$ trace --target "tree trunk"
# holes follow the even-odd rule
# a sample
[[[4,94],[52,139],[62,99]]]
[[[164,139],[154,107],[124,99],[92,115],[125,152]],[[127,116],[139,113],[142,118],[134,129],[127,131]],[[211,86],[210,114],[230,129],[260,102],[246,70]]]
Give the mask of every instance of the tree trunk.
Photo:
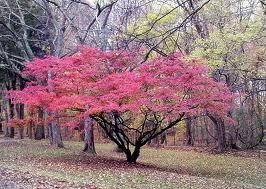
[[[30,121],[28,128],[28,135],[30,139],[33,139],[33,129],[34,125],[33,127],[33,121]]]
[[[95,148],[94,142],[93,127],[93,122],[91,118],[86,118],[84,122],[84,131],[85,135],[84,140],[84,147],[83,151],[86,152],[94,154],[96,153]]]
[[[52,145],[57,146],[55,147],[63,148],[64,146],[62,140],[62,138],[59,125],[58,126],[58,121],[54,121],[51,123],[52,139]]]
[[[63,148],[64,146],[62,141],[61,130],[60,132],[59,121],[58,114],[56,112],[52,112],[54,113],[51,113],[52,117],[56,118],[58,120],[53,120],[50,124],[49,130],[50,134],[50,142],[51,144],[60,148]],[[52,73],[50,72],[48,72],[48,86],[52,88],[52,86],[53,85],[49,84],[49,80],[53,79],[52,78]],[[54,90],[50,89],[49,88],[48,92],[52,92]]]
[[[22,120],[23,118],[24,120],[24,104],[17,104],[16,106],[17,118]],[[18,137],[19,139],[23,139],[24,137],[24,125],[20,125],[18,129]]]
[[[1,121],[0,124],[0,133],[3,133],[3,126]]]
[[[40,123],[37,125],[35,133],[35,140],[40,140],[45,138],[45,134],[44,125],[42,123],[44,117],[44,113],[42,109],[40,107],[38,110],[38,118]]]
[[[224,122],[219,120],[217,125],[217,129],[218,133],[217,131],[218,145],[218,150],[219,152],[223,152],[224,151],[226,147],[226,143],[225,130]]]
[[[191,117],[187,117],[186,121],[185,119],[186,133],[186,145],[188,145],[193,146],[194,144],[192,133],[192,119]]]
[[[161,134],[161,139],[160,144],[163,145],[167,145],[167,133],[166,132]]]
[[[7,126],[9,120],[9,116],[8,112],[7,108],[8,110],[7,105],[7,101],[5,97],[3,97],[3,109],[2,107],[3,110],[2,111],[4,112],[5,122],[4,132],[4,136],[7,137],[9,136],[9,130]]]
[[[217,150],[220,152],[223,152],[225,150],[226,146],[225,128],[224,122],[218,118],[216,118],[213,116],[209,114],[208,115],[208,116],[212,121],[214,124],[216,132],[217,138],[218,146]]]
[[[24,118],[24,104],[18,104],[16,105],[17,117],[18,119],[23,120]],[[18,137],[19,139],[23,139],[24,137],[24,126],[26,125],[20,125],[18,129]],[[25,86],[25,84],[23,80],[22,79],[18,80],[20,81],[20,90],[23,90]]]
[[[14,118],[14,104],[10,101],[12,100],[8,100],[9,104],[9,116],[10,114],[9,118],[12,119]],[[7,129],[9,130],[9,134],[8,137],[13,138],[14,138],[15,134],[15,130],[13,126],[11,126]]]
[[[14,118],[15,114],[15,105],[13,103],[11,99],[8,100],[9,110],[9,118],[12,119]],[[7,86],[7,90],[13,89],[11,90],[16,90],[16,79],[14,76],[11,80],[11,89],[10,86]],[[9,130],[8,137],[13,138],[14,138],[15,134],[15,130],[13,126],[12,126],[7,129]]]
[[[0,104],[0,133],[3,133],[3,128],[2,119],[1,114],[2,116],[2,104]]]
[[[229,135],[228,144],[228,148],[233,149],[239,149],[239,148],[236,143],[237,143],[237,132],[234,126],[233,125],[229,125]],[[230,110],[228,113],[228,117],[232,118],[232,113]]]
[[[124,153],[126,153],[127,162],[132,163],[136,163],[136,161],[138,158],[140,154],[140,147],[136,146],[133,153],[131,154],[130,150],[128,150]]]
[[[36,140],[40,140],[45,138],[44,126],[42,125],[37,125],[34,138]]]

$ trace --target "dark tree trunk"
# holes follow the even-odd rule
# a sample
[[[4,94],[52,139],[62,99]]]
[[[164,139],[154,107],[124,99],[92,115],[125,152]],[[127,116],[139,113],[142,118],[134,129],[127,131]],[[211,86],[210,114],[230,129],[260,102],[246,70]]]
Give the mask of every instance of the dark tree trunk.
[[[237,143],[237,135],[238,135],[236,130],[234,126],[233,125],[229,125],[229,132],[228,145],[227,147],[231,149],[239,149],[239,148],[236,143]],[[228,113],[228,117],[232,118],[232,113],[230,110]]]
[[[187,117],[186,121],[185,119],[186,133],[186,145],[188,145],[193,146],[194,144],[192,132],[192,119],[191,117]]]
[[[225,150],[226,146],[225,128],[224,122],[218,118],[216,118],[213,116],[209,114],[208,113],[208,117],[211,119],[214,124],[217,138],[218,146],[217,150],[220,152],[223,152]]]
[[[44,127],[43,125],[37,125],[35,133],[35,135],[34,139],[36,140],[40,140],[45,138],[45,134]]]
[[[86,152],[94,154],[96,153],[95,148],[94,141],[93,126],[93,122],[91,118],[86,118],[84,122],[84,135],[85,133],[84,140],[84,147],[83,151]]]
[[[128,150],[124,153],[126,153],[127,162],[132,163],[136,163],[136,161],[138,158],[140,154],[140,147],[136,146],[132,154],[131,154],[130,150]]]
[[[15,106],[11,100],[11,99],[8,100],[9,108],[9,118],[12,119],[14,118],[15,114]],[[9,132],[8,137],[13,138],[14,138],[15,134],[15,130],[13,126],[12,126],[8,128]],[[12,90],[16,90],[16,78],[13,77],[12,81],[11,79],[11,88]],[[7,87],[8,90],[10,90],[10,87]]]
[[[146,144],[150,141],[156,138],[160,137],[161,134],[172,128],[178,123],[180,122],[185,114],[179,114],[179,117],[175,120],[170,123],[164,128],[160,128],[161,125],[155,123],[151,121],[151,123],[146,123],[149,129],[144,131],[145,123],[141,126],[144,128],[140,131],[138,131],[142,134],[135,136],[134,141],[130,140],[131,136],[128,136],[123,129],[121,124],[121,120],[123,123],[123,118],[119,116],[118,112],[114,112],[113,115],[113,121],[108,120],[112,117],[108,115],[106,119],[103,115],[98,116],[100,117],[92,116],[90,117],[97,122],[106,133],[110,139],[114,142],[122,149],[126,156],[127,160],[127,162],[132,163],[136,163],[137,160],[140,154],[140,148]],[[130,145],[136,146],[133,152],[132,154],[130,150]]]
[[[3,102],[3,110],[5,118],[5,125],[4,132],[4,136],[7,137],[9,136],[9,127],[8,129],[7,124],[9,120],[9,116],[7,108],[7,101],[4,97]]]
[[[51,145],[53,145],[53,136],[52,127],[52,123],[48,123],[47,129],[48,133],[48,136],[50,137],[48,137]]]
[[[33,139],[33,130],[34,124],[33,126],[33,121],[30,121],[28,128],[28,135],[30,139]]]
[[[18,119],[24,119],[24,104],[18,104],[17,107],[17,115]],[[23,139],[24,137],[24,125],[20,125],[20,127],[18,129],[18,137],[19,139]]]
[[[45,138],[45,134],[44,125],[42,123],[44,117],[44,113],[42,109],[40,107],[38,110],[38,118],[40,123],[37,125],[35,133],[35,140],[40,140]]]
[[[64,147],[61,134],[60,128],[58,124],[58,121],[55,122],[54,120],[51,124],[52,138],[52,145],[56,146],[57,147],[62,148]]]
[[[167,133],[162,133],[161,138],[160,144],[163,145],[167,145]]]
[[[10,119],[13,119],[14,117],[14,112],[15,108],[13,102],[12,104],[11,100],[9,100],[9,109],[10,117],[9,115]],[[13,126],[12,126],[7,129],[9,129],[9,133],[8,137],[13,138],[14,138],[15,134],[15,130]]]
[[[226,146],[225,128],[224,122],[219,120],[217,125],[217,129],[215,130],[217,130],[218,146],[218,150],[219,152],[223,152],[225,150]]]
[[[52,115],[51,116],[57,119],[58,120],[54,120],[49,124],[50,142],[51,144],[60,148],[62,148],[64,147],[62,139],[61,132],[59,124],[59,120],[58,113],[54,112],[50,114]],[[52,79],[52,73],[48,72],[48,81]],[[48,86],[52,87],[52,85],[48,83]],[[50,90],[49,88],[48,92],[52,92],[51,88]]]
[[[3,133],[3,130],[2,119],[1,120],[2,117],[0,115],[0,133]],[[2,116],[2,104],[0,104],[0,113]]]
[[[18,119],[23,120],[24,118],[24,104],[18,104],[16,105],[17,115]],[[24,137],[24,125],[20,125],[18,129],[18,137],[19,139],[23,139]],[[25,86],[24,80],[23,82],[21,78],[20,80],[20,90],[23,90]]]

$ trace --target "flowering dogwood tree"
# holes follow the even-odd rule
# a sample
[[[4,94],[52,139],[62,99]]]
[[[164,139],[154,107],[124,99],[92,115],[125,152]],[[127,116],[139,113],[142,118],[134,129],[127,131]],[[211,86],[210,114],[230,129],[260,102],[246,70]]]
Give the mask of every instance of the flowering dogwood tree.
[[[227,112],[231,107],[232,101],[234,97],[228,90],[224,84],[216,82],[208,76],[206,68],[195,61],[184,61],[180,55],[175,54],[166,58],[156,58],[138,66],[137,55],[119,51],[108,52],[104,52],[97,49],[87,48],[81,48],[79,53],[73,56],[61,58],[48,57],[44,59],[36,59],[27,64],[27,69],[23,72],[29,77],[34,77],[36,81],[29,83],[23,91],[12,92],[12,97],[19,103],[23,103],[29,106],[34,106],[43,108],[47,112],[54,112],[56,116],[49,119],[56,119],[56,117],[71,115],[72,117],[71,121],[66,121],[65,125],[72,125],[82,120],[90,119],[96,121],[112,141],[116,143],[121,150],[125,153],[128,162],[135,162],[139,156],[141,147],[154,138],[173,127],[186,118],[186,115],[197,115],[207,112],[219,117],[227,121]],[[130,146],[135,146],[132,152]],[[48,78],[49,72],[52,77]]]

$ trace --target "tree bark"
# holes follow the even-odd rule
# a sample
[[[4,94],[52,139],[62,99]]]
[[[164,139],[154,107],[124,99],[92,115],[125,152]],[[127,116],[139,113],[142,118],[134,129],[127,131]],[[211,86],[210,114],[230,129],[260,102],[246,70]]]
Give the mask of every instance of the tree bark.
[[[40,140],[45,138],[45,134],[44,125],[42,123],[44,117],[44,113],[42,109],[40,107],[38,110],[38,118],[40,123],[38,123],[37,128],[36,126],[35,136],[35,140]]]
[[[84,140],[84,147],[83,151],[86,152],[94,154],[96,153],[95,148],[94,141],[93,126],[93,122],[91,118],[86,118],[84,122],[84,131],[85,135]]]
[[[3,133],[3,126],[2,121],[2,117],[0,115],[0,133]],[[2,116],[2,104],[0,104],[0,113]]]
[[[58,113],[54,112],[50,114],[52,115],[50,116],[52,116],[57,120],[54,120],[50,123],[49,128],[50,137],[48,138],[50,138],[50,142],[51,144],[60,148],[63,148],[64,146],[62,140],[61,132],[60,129],[59,124],[59,120]],[[47,79],[48,81],[52,79],[52,73],[48,72],[48,77]],[[50,84],[47,85],[50,87],[52,87],[52,85]],[[52,89],[47,90],[50,92],[52,92]]]
[[[57,121],[53,121],[51,124],[52,138],[52,145],[56,146],[57,147],[62,148],[64,147],[61,134],[59,125]]]
[[[13,119],[15,115],[15,106],[12,101],[11,99],[8,99],[9,114],[7,122],[9,119]],[[16,76],[15,78],[12,74],[11,76],[11,83],[6,85],[6,89],[9,91],[10,90],[16,90]],[[15,130],[13,126],[11,126],[7,128],[8,132],[6,134],[7,137],[14,138],[15,134]]]
[[[233,149],[239,149],[239,147],[237,145],[237,132],[234,126],[233,125],[229,125],[229,133],[228,144],[228,148]],[[228,113],[228,117],[232,118],[232,113],[230,110]]]
[[[4,132],[4,136],[7,137],[9,136],[9,128],[7,126],[9,120],[9,116],[7,108],[7,102],[5,98],[3,102],[4,104],[3,109],[5,117],[5,125]]]
[[[14,118],[14,104],[10,101],[12,100],[8,100],[9,104],[9,116],[10,114],[9,118],[12,119]],[[7,129],[9,130],[9,134],[8,137],[13,138],[14,138],[15,134],[15,130],[13,126],[11,126]]]
[[[34,124],[33,126],[33,121],[31,120],[29,124],[27,129],[28,131],[27,130],[29,138],[29,139],[33,139],[33,130]]]
[[[138,158],[140,154],[140,147],[138,146],[136,146],[132,154],[131,154],[130,150],[126,151],[126,154],[127,162],[132,163],[136,163],[136,161]]]
[[[24,104],[17,104],[16,107],[17,114],[17,118],[22,120],[23,118],[24,120]],[[23,139],[24,137],[24,125],[20,125],[18,129],[18,137],[19,139]]]
[[[191,117],[187,117],[186,121],[185,119],[186,133],[186,145],[188,145],[193,146],[194,144],[192,133],[192,119]]]
[[[225,150],[226,146],[225,128],[224,122],[218,118],[216,118],[210,114],[207,114],[210,119],[211,119],[214,124],[216,132],[218,145],[217,149],[219,152],[223,152]]]

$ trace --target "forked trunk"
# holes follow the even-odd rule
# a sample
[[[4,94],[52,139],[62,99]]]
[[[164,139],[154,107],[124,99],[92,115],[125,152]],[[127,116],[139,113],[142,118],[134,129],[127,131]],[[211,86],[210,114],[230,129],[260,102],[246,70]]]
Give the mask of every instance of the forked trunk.
[[[135,147],[134,152],[131,154],[130,150],[127,150],[125,151],[128,164],[129,163],[136,163],[137,160],[140,154],[140,147]]]

